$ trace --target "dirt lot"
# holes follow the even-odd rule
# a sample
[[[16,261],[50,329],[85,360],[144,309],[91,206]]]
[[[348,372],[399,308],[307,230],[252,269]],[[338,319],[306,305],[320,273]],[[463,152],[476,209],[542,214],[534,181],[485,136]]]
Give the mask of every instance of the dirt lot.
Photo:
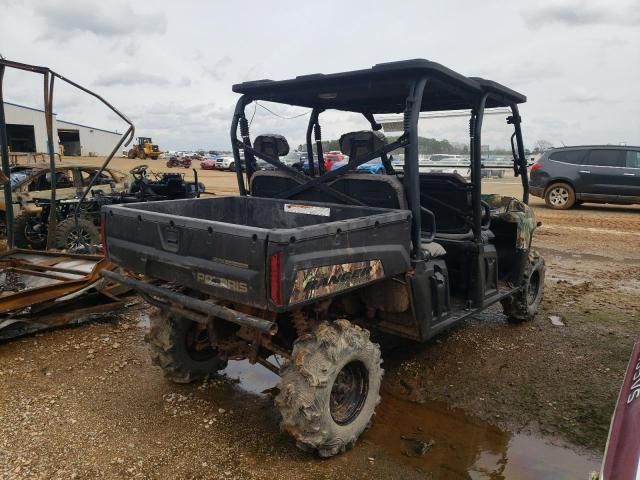
[[[531,324],[508,326],[499,310],[486,312],[423,346],[399,341],[385,346],[385,381],[383,398],[372,427],[352,451],[324,462],[297,451],[287,437],[278,433],[278,416],[270,394],[259,393],[275,385],[277,378],[257,365],[232,364],[225,377],[199,385],[179,386],[166,382],[158,368],[150,365],[143,338],[146,320],[154,311],[137,299],[111,322],[45,333],[0,345],[0,478],[297,478],[332,478],[533,479],[584,478],[600,461],[613,406],[634,338],[639,335],[640,261],[640,208],[588,205],[569,211],[549,211],[538,198],[532,201],[542,225],[533,242],[546,259],[547,271],[543,309]],[[208,190],[217,194],[236,193],[236,184],[232,173],[198,171]],[[513,179],[486,182],[485,190],[506,194],[519,191]],[[401,437],[435,440],[433,448],[422,457],[412,456],[413,441]],[[126,170],[140,162],[116,158],[114,167]],[[552,326],[550,315],[560,316],[565,326]],[[164,162],[149,161],[154,171],[164,170]],[[95,164],[97,159],[80,159]]]

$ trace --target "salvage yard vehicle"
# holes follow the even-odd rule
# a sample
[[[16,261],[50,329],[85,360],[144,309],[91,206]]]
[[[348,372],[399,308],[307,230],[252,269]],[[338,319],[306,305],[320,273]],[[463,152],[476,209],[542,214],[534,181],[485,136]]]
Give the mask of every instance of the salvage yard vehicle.
[[[232,119],[231,136],[240,196],[103,207],[104,247],[109,259],[124,269],[171,284],[166,288],[110,271],[103,276],[132,287],[159,310],[152,320],[148,336],[153,360],[175,382],[202,380],[226,367],[227,361],[244,359],[260,364],[282,376],[275,402],[282,415],[281,427],[294,438],[298,447],[328,458],[353,446],[370,422],[380,398],[382,371],[380,347],[370,339],[370,332],[424,342],[457,323],[500,302],[510,322],[533,320],[542,298],[545,272],[544,260],[530,247],[537,224],[528,203],[528,181],[518,106],[527,97],[493,81],[467,77],[425,59],[379,64],[370,69],[327,75],[315,74],[282,81],[264,80],[233,85],[234,92],[241,94]],[[418,167],[418,122],[420,111],[470,110],[471,181],[452,173],[420,173]],[[484,109],[509,107],[514,171],[522,180],[523,200],[481,193],[481,137]],[[309,176],[279,161],[290,152],[287,140],[281,135],[258,135],[252,143],[245,108],[256,100],[311,108],[306,138]],[[319,119],[324,110],[355,112],[371,129],[342,134],[339,147],[349,162],[330,172],[324,164]],[[374,115],[404,113],[403,135],[388,144]],[[358,166],[379,158],[387,174],[375,175],[353,172]],[[394,174],[388,155],[396,149],[404,149],[404,174]],[[277,171],[253,169],[256,158],[275,166]]]
[[[56,205],[57,225],[52,246],[57,249],[73,250],[101,244],[100,227],[100,210],[103,205],[196,198],[205,191],[205,185],[197,181],[197,173],[193,182],[186,181],[184,174],[174,173],[148,174],[148,165],[140,165],[131,169],[126,191],[118,191],[114,189],[106,189],[99,184],[91,192],[81,204],[78,197],[57,200]],[[36,198],[14,221],[14,235],[15,243],[18,248],[44,249],[47,245],[48,229],[48,220],[51,209],[50,198]],[[80,203],[80,217],[75,220],[74,213]]]
[[[102,170],[98,167],[74,164],[63,164],[56,168],[56,189],[58,198],[71,198],[78,195],[89,183],[92,177],[98,175],[93,185],[113,185],[113,190],[122,191],[126,189],[126,184],[129,177],[125,173],[115,169],[106,169]],[[13,209],[18,213],[21,205],[25,205],[35,198],[44,198],[50,196],[51,186],[51,169],[45,164],[40,165],[20,165],[11,168],[10,179],[11,189],[16,207]],[[4,201],[0,200],[0,210],[5,211]]]
[[[568,209],[585,202],[619,204],[640,204],[640,147],[603,145],[605,146],[581,146],[557,148],[545,152],[536,163],[531,166],[530,174],[531,178],[530,186],[531,194],[543,198],[548,207],[554,209]]]
[[[235,171],[235,161],[233,157],[223,156],[217,158],[214,167],[216,169],[224,170]]]
[[[136,158],[143,159],[149,159],[157,160],[162,153],[157,145],[153,143],[151,137],[138,137],[137,140],[138,143],[133,145],[131,149],[128,152],[128,158],[132,159]]]
[[[191,157],[180,157],[172,156],[167,160],[166,165],[168,168],[177,167],[187,168],[191,168],[192,162]]]

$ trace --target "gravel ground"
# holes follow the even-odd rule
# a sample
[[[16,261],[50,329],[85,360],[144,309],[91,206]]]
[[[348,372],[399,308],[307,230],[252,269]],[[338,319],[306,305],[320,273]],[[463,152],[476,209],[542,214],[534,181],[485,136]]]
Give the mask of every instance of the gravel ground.
[[[166,381],[157,367],[151,366],[143,339],[145,319],[154,312],[140,300],[115,317],[117,321],[43,333],[0,345],[0,479],[39,478],[219,478],[223,479],[280,478],[584,478],[600,459],[611,413],[633,340],[638,334],[638,299],[640,292],[640,252],[636,247],[640,230],[639,207],[585,206],[567,212],[549,211],[536,198],[532,202],[543,225],[536,234],[535,244],[547,261],[546,291],[540,314],[531,324],[508,326],[499,312],[489,311],[423,345],[400,342],[385,346],[385,396],[372,430],[348,453],[325,462],[297,451],[288,438],[278,432],[278,415],[270,396],[248,393],[257,386],[238,384],[230,376],[195,385],[177,386]],[[408,457],[399,435],[412,429],[437,441],[433,449],[420,459]],[[202,178],[212,191],[234,193],[233,175],[207,171]],[[486,184],[501,193],[511,193],[518,187],[511,180]],[[519,460],[517,447],[524,443],[529,453]],[[559,316],[564,326],[552,326],[549,316]],[[548,462],[550,470],[536,470]],[[114,167],[126,169],[125,160]]]

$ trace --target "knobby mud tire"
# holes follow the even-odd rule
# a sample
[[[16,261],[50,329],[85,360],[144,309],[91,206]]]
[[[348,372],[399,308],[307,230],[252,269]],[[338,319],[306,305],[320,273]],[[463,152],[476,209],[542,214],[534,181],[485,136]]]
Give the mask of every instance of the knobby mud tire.
[[[280,392],[274,401],[282,414],[281,429],[289,433],[296,441],[297,447],[308,452],[316,452],[323,457],[330,457],[351,448],[370,423],[376,407],[380,401],[379,393],[383,372],[379,345],[370,341],[368,331],[345,320],[338,320],[333,323],[322,323],[312,333],[302,336],[295,342],[291,359],[281,370]],[[367,387],[355,390],[363,393],[356,395],[358,405],[353,414],[347,421],[339,422],[336,418],[337,413],[332,408],[334,382],[343,369],[348,370],[355,365],[362,372],[361,376]]]
[[[166,377],[176,383],[189,383],[206,379],[214,375],[225,368],[227,364],[226,360],[220,359],[215,349],[205,350],[196,352],[188,346],[194,328],[199,328],[196,322],[165,312],[160,311],[150,319],[150,329],[145,338],[150,348],[152,363],[162,368]],[[208,341],[208,337],[203,341]]]

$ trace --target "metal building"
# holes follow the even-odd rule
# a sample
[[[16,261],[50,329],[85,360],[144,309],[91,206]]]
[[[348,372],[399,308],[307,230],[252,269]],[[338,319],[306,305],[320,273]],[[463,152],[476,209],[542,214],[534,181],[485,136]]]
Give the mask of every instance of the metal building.
[[[55,143],[62,147],[65,156],[105,156],[109,154],[122,135],[112,131],[60,120],[54,112],[53,137]],[[41,152],[47,153],[47,141],[45,115],[43,110],[33,108],[8,102],[4,102],[5,113],[7,125],[8,144],[11,152],[26,152],[30,153]]]

